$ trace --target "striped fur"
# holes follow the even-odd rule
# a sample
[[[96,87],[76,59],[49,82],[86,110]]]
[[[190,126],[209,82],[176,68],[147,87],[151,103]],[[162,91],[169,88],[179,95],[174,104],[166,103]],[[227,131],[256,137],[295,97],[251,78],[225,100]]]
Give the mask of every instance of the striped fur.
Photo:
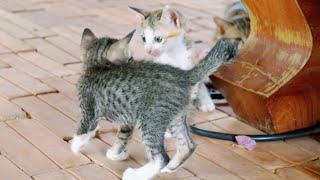
[[[162,169],[164,168],[163,172],[175,171],[192,153],[195,149],[195,145],[189,133],[187,120],[188,116],[190,100],[190,93],[192,86],[205,77],[209,72],[211,73],[219,67],[222,62],[228,61],[236,55],[237,49],[237,42],[224,39],[219,42],[199,65],[188,71],[182,70],[166,65],[156,64],[151,62],[141,61],[127,61],[130,57],[126,56],[126,47],[131,37],[127,36],[120,40],[105,37],[103,38],[96,38],[90,30],[86,29],[83,35],[82,47],[88,48],[83,54],[85,58],[84,74],[81,77],[78,84],[78,94],[81,111],[81,119],[74,137],[77,141],[71,145],[73,151],[77,152],[81,146],[86,143],[91,136],[96,128],[99,120],[103,118],[109,121],[117,123],[121,125],[121,129],[117,136],[115,144],[107,153],[107,157],[113,160],[123,160],[128,157],[128,151],[127,147],[132,136],[132,132],[135,127],[139,130],[150,161],[147,165],[137,169],[128,169],[124,174],[123,179],[150,179]],[[179,150],[170,162],[164,146],[164,134],[168,128],[178,141],[177,145]],[[121,55],[112,61],[108,59],[110,53]],[[126,62],[128,63],[116,64],[113,62]],[[90,38],[86,36],[92,36],[95,38]],[[85,142],[81,142],[82,138]]]

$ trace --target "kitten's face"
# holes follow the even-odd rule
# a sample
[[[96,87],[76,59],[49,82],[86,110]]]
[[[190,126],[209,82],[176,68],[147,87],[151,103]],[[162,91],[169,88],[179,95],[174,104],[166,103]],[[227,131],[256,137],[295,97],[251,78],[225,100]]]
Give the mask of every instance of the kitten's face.
[[[123,38],[119,40],[112,38],[107,37],[99,38],[96,37],[91,30],[86,28],[83,33],[80,47],[81,49],[81,57],[84,62],[87,62],[89,58],[92,61],[101,61],[105,59],[115,64],[121,64],[126,62],[131,58],[131,54],[129,48],[129,43],[135,31],[133,31]]]
[[[135,8],[130,7],[141,19],[141,25],[142,31],[141,38],[144,44],[145,51],[150,55],[154,57],[157,57],[164,53],[169,51],[178,43],[184,39],[184,35],[185,31],[183,30],[182,25],[181,15],[176,11],[170,8],[171,7],[166,7],[162,10],[157,10],[152,12],[148,12]]]

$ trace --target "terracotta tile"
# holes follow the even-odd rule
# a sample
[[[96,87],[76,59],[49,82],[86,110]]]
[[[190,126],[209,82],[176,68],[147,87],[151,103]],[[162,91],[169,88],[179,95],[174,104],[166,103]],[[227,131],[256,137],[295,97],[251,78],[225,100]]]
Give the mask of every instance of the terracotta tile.
[[[60,27],[56,26],[58,27],[54,27],[50,28],[50,29],[58,34],[67,38],[71,41],[75,43],[80,45],[81,35],[82,34],[78,34],[70,29],[66,26]]]
[[[16,166],[9,160],[3,156],[0,156],[0,170],[1,178],[4,179],[17,179],[32,180],[32,178],[31,178],[20,169]]]
[[[3,54],[5,55],[0,55],[0,59],[8,64],[12,67],[20,71],[22,71],[31,76],[37,79],[43,79],[53,77],[54,75],[48,72],[33,64],[26,61],[20,57],[14,54]]]
[[[132,16],[132,13],[126,10],[123,10],[115,8],[111,8],[107,7],[108,8],[99,9],[96,11],[99,15],[104,16],[105,16],[109,19],[107,20],[118,24],[126,24],[124,25],[131,24],[135,24],[139,23],[138,19],[134,16]]]
[[[30,114],[32,118],[36,119],[43,124],[62,138],[65,137],[72,137],[74,133],[76,125],[76,123],[65,115],[60,112],[54,108],[42,101],[36,97],[32,96],[28,97],[20,98],[12,100],[14,103],[21,107]]]
[[[0,45],[0,54],[9,53],[11,52],[8,48],[1,44]]]
[[[182,178],[179,180],[201,180],[201,178],[197,177],[193,176],[195,177],[190,177]]]
[[[0,61],[0,69],[6,68],[10,68],[11,66],[8,64],[4,62]]]
[[[280,168],[282,168],[292,166],[290,163],[270,153],[265,151],[264,148],[260,148],[258,143],[258,147],[254,150],[250,151],[238,146],[233,146],[232,151],[238,154],[252,162],[264,168],[273,172],[277,169]]]
[[[19,107],[13,103],[1,97],[0,98],[0,121],[13,119],[20,118],[26,118],[26,113]]]
[[[52,35],[56,34],[51,31],[47,29],[45,29],[41,26],[37,24],[33,23],[30,21],[24,18],[19,16],[19,15],[8,12],[4,10],[0,9],[0,16],[5,19],[9,20],[10,22],[14,23],[19,26],[38,36],[43,37]]]
[[[119,179],[118,177],[113,174],[108,170],[95,164],[89,164],[87,165],[74,167],[69,169],[68,170],[78,178],[82,180],[94,180],[92,179],[99,180],[106,179],[111,180],[115,180]]]
[[[48,11],[47,11],[43,9],[39,9],[41,10],[33,11],[23,11],[18,13],[19,15],[30,21],[34,22],[39,25],[46,28],[54,26],[61,26],[66,24],[66,23],[63,17]],[[51,21],[48,21],[49,20]]]
[[[33,175],[33,179],[38,180],[77,180],[77,178],[73,176],[65,170],[58,170],[60,171],[55,171],[42,174],[34,176]]]
[[[23,28],[7,20],[3,19],[1,19],[0,22],[0,29],[11,35],[16,38],[20,39],[33,38],[37,36],[35,35]]]
[[[47,41],[43,39],[31,39],[29,40],[25,40],[25,42],[26,42],[37,48],[38,52],[61,64],[66,64],[71,63],[80,62],[80,58],[76,58],[72,56],[55,46],[51,44]]]
[[[309,137],[301,137],[303,138],[298,138],[287,140],[285,142],[291,145],[304,150],[319,157],[320,155],[320,143],[317,141]]]
[[[80,119],[80,112],[79,105],[77,101],[69,98],[60,93],[50,93],[52,94],[38,95],[38,99],[39,98],[50,105],[54,107],[75,121],[79,121]]]
[[[66,76],[63,78],[72,84],[75,85],[77,85],[78,82],[81,75],[79,74],[74,74],[76,75]]]
[[[307,169],[319,175],[320,175],[320,159],[316,159],[318,160],[311,161],[304,164],[302,166]]]
[[[249,179],[280,179],[279,177],[266,170],[259,166],[238,155],[231,151],[226,148],[216,144],[210,143],[206,143],[198,146],[196,150],[197,153],[209,160],[226,169],[236,175],[242,177],[240,178]]]
[[[106,168],[119,177],[122,177],[123,172],[129,167],[136,168],[140,167],[140,165],[130,158],[128,160],[122,161],[114,161],[110,160],[105,156],[106,152],[106,150],[110,148],[110,146],[95,138],[93,138],[87,146],[82,150],[83,154],[84,154],[90,158],[91,160],[97,164]]]
[[[320,176],[313,173],[307,170],[300,168],[293,167],[289,167],[289,168],[278,169],[275,173],[285,179],[290,180],[319,180],[320,178]]]
[[[7,122],[9,125],[19,133],[40,150],[59,166],[65,168],[86,164],[90,163],[89,159],[82,155],[77,155],[79,156],[74,155],[70,149],[70,145],[66,142],[60,137],[55,134],[47,128],[38,122],[34,120],[30,119],[20,119],[18,120],[14,120]]]
[[[43,173],[59,169],[60,168],[56,165],[36,148],[16,132],[8,126],[2,122],[0,122],[0,143],[1,153],[4,155],[26,173],[29,175],[33,175]]]
[[[19,97],[27,96],[32,94],[21,88],[9,81],[0,77],[0,95],[7,99],[11,99]]]
[[[318,157],[308,152],[290,145],[282,141],[278,141],[276,142],[260,142],[259,145],[260,148],[265,150],[276,156],[289,162],[294,164],[298,164],[310,161],[311,160],[313,160],[317,158]]]
[[[38,94],[54,92],[56,92],[57,91],[53,88],[49,86],[30,76],[23,72],[13,68],[9,68],[7,69],[1,69],[0,72],[0,76],[12,82],[22,88],[26,90],[35,95]]]
[[[66,38],[62,36],[52,36],[54,37],[49,37],[45,39],[50,42],[52,44],[61,49],[62,49],[69,54],[78,59],[80,58],[80,44],[73,43],[73,42]]]
[[[77,89],[75,85],[73,85],[65,80],[57,77],[53,77],[55,78],[52,78],[41,80],[45,83],[56,89],[61,93],[66,96],[72,99],[76,100],[78,99],[77,94]]]
[[[70,69],[79,73],[81,73],[83,70],[83,63],[81,62],[79,63],[69,64],[64,67],[66,67]]]
[[[15,52],[27,51],[31,51],[35,50],[35,48],[22,41],[11,36],[7,33],[2,31],[0,31],[0,42],[5,42],[5,44],[2,44],[11,50]]]
[[[185,168],[196,176],[202,178],[200,179],[205,179],[209,180],[214,179],[241,179],[241,178],[233,174],[229,171],[204,158],[197,154],[193,154],[192,156],[184,166]]]
[[[23,53],[19,53],[18,55],[30,63],[34,64],[51,73],[55,75],[60,77],[65,76],[71,75],[76,73],[76,72],[71,70],[56,62],[36,52],[25,52]]]
[[[86,9],[80,8],[78,6],[74,6],[68,3],[66,3],[62,1],[63,2],[60,2],[48,3],[41,7],[45,8],[50,12],[54,12],[52,13],[57,14],[64,17],[69,18],[75,16],[83,16],[88,15],[90,11]]]
[[[208,112],[194,111],[192,112],[192,116],[196,116],[195,117],[203,119],[204,120],[200,122],[208,121],[211,121],[226,117],[228,117],[228,115],[227,114],[222,112],[218,110],[214,110],[213,112]]]

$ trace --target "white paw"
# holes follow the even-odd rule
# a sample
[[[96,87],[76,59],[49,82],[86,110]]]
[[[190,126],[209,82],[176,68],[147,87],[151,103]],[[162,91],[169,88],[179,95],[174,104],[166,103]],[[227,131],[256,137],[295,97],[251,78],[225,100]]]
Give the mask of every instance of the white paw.
[[[127,168],[123,174],[122,180],[128,180],[132,179],[133,180],[135,178],[134,175],[136,170],[132,168]]]
[[[73,141],[71,143],[71,149],[73,153],[78,154],[80,150],[81,145],[80,147],[79,144],[78,144]]]
[[[116,153],[111,149],[108,149],[106,155],[108,159],[115,161],[122,161],[127,159],[129,155],[128,152],[126,152],[122,151],[120,154]]]
[[[168,168],[166,167],[168,166],[166,166],[159,171],[162,173],[170,173],[175,172],[173,171]]]
[[[168,139],[173,137],[171,133],[167,131],[165,133],[165,139]]]
[[[137,169],[129,168],[127,168],[123,174],[122,180],[148,180],[148,179],[144,177],[139,174]]]
[[[78,154],[80,150],[81,147],[85,144],[82,140],[81,137],[77,136],[74,136],[71,142],[71,149],[73,153]]]
[[[216,109],[214,104],[215,103],[212,102],[208,103],[202,104],[198,107],[200,111],[207,112],[208,112],[212,111]]]

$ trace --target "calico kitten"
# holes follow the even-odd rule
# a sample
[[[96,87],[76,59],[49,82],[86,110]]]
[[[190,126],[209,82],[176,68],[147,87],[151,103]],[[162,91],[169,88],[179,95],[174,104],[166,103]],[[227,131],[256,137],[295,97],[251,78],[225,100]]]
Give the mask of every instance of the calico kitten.
[[[165,64],[184,70],[189,70],[196,65],[199,61],[195,49],[191,47],[192,43],[186,40],[185,20],[179,12],[173,9],[166,5],[162,10],[149,11],[145,11],[134,7],[129,7],[134,13],[140,17],[141,21],[142,36],[141,37],[144,44],[145,51],[152,57],[152,61],[161,64]],[[215,109],[214,103],[213,103],[206,87],[203,82],[199,82],[194,88],[191,95],[195,101],[197,107],[202,111],[211,111]]]
[[[214,21],[217,25],[217,29],[214,40],[215,42],[222,37],[232,38],[236,39],[240,39],[241,41],[239,45],[243,45],[243,44],[248,37],[250,32],[250,20],[248,12],[246,8],[242,2],[235,2],[227,7],[225,11],[225,17],[223,18],[218,17],[218,16],[214,17]]]
[[[104,118],[109,121],[117,123],[121,126],[116,138],[115,143],[107,152],[106,156],[112,160],[125,160],[128,156],[128,145],[130,141],[134,127],[138,129],[150,161],[142,167],[136,169],[128,168],[123,175],[123,179],[142,180],[151,178],[160,172],[171,172],[175,170],[191,156],[196,146],[190,135],[188,122],[190,99],[190,92],[192,88],[196,83],[216,70],[223,62],[227,62],[234,58],[237,52],[237,42],[232,40],[224,39],[220,40],[204,59],[196,66],[190,70],[183,70],[175,68],[171,66],[158,64],[152,62],[140,61],[127,61],[132,58],[128,50],[128,45],[133,33],[133,32],[122,39],[118,40],[106,37],[101,38],[97,38],[89,29],[85,29],[82,36],[81,47],[84,63],[84,72],[79,81],[78,86],[78,94],[81,112],[81,119],[71,144],[71,148],[73,152],[78,152],[82,146],[88,143],[90,139],[95,133],[99,119]],[[168,128],[176,140],[177,152],[171,160],[167,154],[164,145],[164,134]]]

